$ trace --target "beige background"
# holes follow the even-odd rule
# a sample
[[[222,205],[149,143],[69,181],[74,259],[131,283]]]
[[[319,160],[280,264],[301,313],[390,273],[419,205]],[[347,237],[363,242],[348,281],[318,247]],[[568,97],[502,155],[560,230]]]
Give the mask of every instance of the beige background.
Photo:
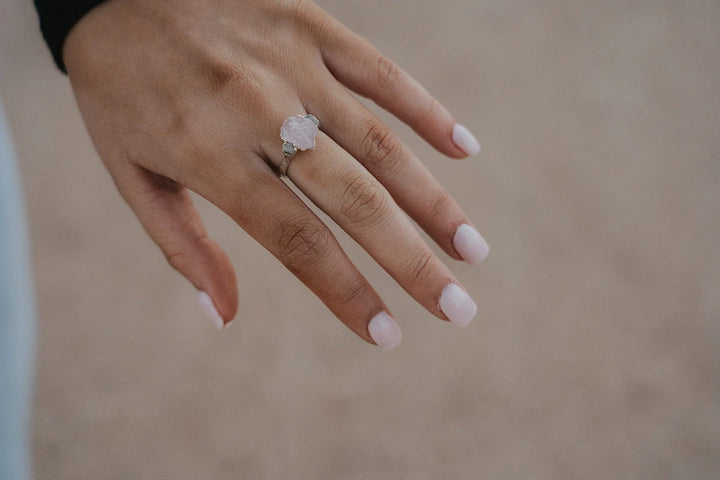
[[[479,318],[463,332],[430,317],[342,234],[341,240],[393,309],[406,335],[402,347],[385,355],[356,338],[264,250],[209,204],[198,201],[209,229],[230,254],[238,270],[241,308],[235,327],[218,334],[200,314],[191,285],[170,269],[120,198],[90,145],[65,77],[55,71],[39,35],[30,0],[0,2],[0,92],[17,142],[28,200],[40,316],[39,359],[34,431],[35,465],[38,479],[509,479],[720,479],[720,2],[704,1],[323,0],[321,4],[406,68],[478,135],[485,148],[479,157],[461,163],[444,159],[394,120],[383,114],[466,208],[492,245],[491,258],[479,268],[451,263],[479,303]]]

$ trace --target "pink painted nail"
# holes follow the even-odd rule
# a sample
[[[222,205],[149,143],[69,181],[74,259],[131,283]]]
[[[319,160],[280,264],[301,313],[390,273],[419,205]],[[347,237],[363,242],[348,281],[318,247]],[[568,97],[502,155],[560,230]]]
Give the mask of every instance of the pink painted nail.
[[[391,316],[383,310],[372,318],[368,326],[368,330],[372,338],[382,351],[388,351],[393,349],[401,343],[402,335],[400,328]]]
[[[452,283],[443,288],[439,301],[439,307],[451,322],[460,327],[465,327],[471,322],[477,311],[476,305],[466,291],[456,284]]]
[[[225,325],[223,319],[219,314],[210,296],[204,291],[200,291],[198,294],[198,300],[200,307],[203,312],[213,323],[218,330],[222,329]]]
[[[464,126],[460,124],[455,124],[452,134],[452,139],[456,146],[465,152],[469,157],[476,154],[481,151],[481,147],[474,135]]]
[[[475,228],[467,224],[462,224],[457,229],[453,239],[453,245],[455,249],[465,261],[472,265],[476,265],[483,261],[489,254],[489,246],[485,240]]]

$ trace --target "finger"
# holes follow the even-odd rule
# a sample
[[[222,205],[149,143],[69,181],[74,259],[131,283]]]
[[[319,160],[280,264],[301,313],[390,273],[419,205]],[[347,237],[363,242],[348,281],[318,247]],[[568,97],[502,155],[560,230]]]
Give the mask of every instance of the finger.
[[[323,130],[366,168],[378,181],[384,185],[401,208],[406,212],[453,258],[462,259],[474,265],[485,259],[489,251],[488,245],[472,224],[455,199],[445,190],[405,143],[400,140],[390,128],[341,86],[323,89],[323,97],[309,103],[308,108],[323,119]]]
[[[209,238],[187,190],[176,182],[139,167],[129,164],[121,173],[113,175],[121,193],[153,240],[160,248],[170,265],[188,279],[199,291],[199,300],[204,312],[221,328],[234,319],[238,306],[238,298],[236,277],[232,265],[227,256],[215,241]]]
[[[296,276],[317,295],[338,318],[361,338],[386,350],[396,347],[401,342],[401,332],[379,295],[350,260],[326,225],[291,191],[259,157],[243,163],[244,168],[237,166],[239,162],[217,175],[214,183],[206,183],[193,188],[228,214],[248,233],[276,257]]]
[[[459,282],[431,250],[382,185],[351,156],[322,132],[317,135],[315,151],[301,152],[292,160],[288,169],[288,175],[297,186],[360,244],[406,291],[429,311],[440,318],[449,320],[462,326],[470,322],[476,311],[476,306],[464,290],[458,287]],[[441,297],[447,293],[457,300],[450,303]],[[449,284],[455,287],[448,290]]]
[[[466,127],[457,123],[451,114],[442,104],[429,94],[423,86],[394,62],[383,55],[365,39],[336,21],[329,23],[330,27],[321,42],[321,50],[325,64],[334,76],[342,83],[355,92],[371,99],[407,124],[420,136],[442,153],[453,158],[462,158],[476,154],[481,150],[478,141]]]

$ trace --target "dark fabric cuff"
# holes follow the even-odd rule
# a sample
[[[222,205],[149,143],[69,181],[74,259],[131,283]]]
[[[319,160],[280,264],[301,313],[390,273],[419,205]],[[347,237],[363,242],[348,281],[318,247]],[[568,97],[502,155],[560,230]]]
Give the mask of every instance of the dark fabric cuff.
[[[40,27],[44,38],[51,52],[57,66],[62,72],[67,73],[62,56],[62,51],[65,39],[72,28],[84,15],[94,7],[103,2],[105,0],[34,0],[35,5],[39,15],[40,21]]]

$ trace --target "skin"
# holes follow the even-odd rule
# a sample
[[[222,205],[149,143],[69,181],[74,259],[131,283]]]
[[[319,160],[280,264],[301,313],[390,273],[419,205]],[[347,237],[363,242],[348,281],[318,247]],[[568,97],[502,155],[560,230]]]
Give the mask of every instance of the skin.
[[[71,31],[64,46],[64,58],[77,102],[97,151],[122,195],[171,264],[197,288],[208,293],[226,323],[235,316],[238,306],[235,270],[218,244],[208,237],[187,190],[195,191],[223,210],[308,286],[347,327],[372,344],[367,325],[376,313],[389,310],[376,291],[351,262],[325,224],[279,179],[276,170],[282,159],[279,127],[289,115],[312,113],[322,122],[315,149],[298,153],[289,166],[288,178],[372,255],[415,300],[440,319],[448,320],[438,307],[439,294],[448,283],[460,283],[423,240],[406,215],[415,220],[452,258],[461,259],[451,244],[456,228],[463,223],[471,223],[458,205],[400,139],[350,92],[366,96],[399,118],[439,151],[455,159],[467,156],[452,142],[453,116],[416,81],[367,42],[308,0],[165,0],[110,0],[93,9]]]

